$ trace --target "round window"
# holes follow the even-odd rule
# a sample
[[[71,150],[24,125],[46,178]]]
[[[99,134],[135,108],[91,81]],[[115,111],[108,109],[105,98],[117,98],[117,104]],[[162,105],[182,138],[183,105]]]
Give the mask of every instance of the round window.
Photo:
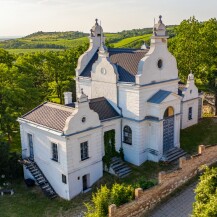
[[[106,73],[106,69],[105,68],[101,68],[101,72],[104,76]]]
[[[85,123],[86,121],[86,117],[82,117],[82,123]]]
[[[162,59],[159,59],[157,63],[158,68],[161,69],[163,65],[163,63]]]

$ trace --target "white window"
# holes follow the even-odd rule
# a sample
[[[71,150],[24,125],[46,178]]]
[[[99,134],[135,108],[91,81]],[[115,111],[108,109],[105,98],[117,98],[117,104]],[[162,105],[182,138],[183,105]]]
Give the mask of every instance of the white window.
[[[87,141],[80,144],[81,159],[82,161],[89,158],[88,151],[88,142]]]
[[[56,143],[52,143],[52,160],[53,160],[57,162],[58,162],[58,145]]]

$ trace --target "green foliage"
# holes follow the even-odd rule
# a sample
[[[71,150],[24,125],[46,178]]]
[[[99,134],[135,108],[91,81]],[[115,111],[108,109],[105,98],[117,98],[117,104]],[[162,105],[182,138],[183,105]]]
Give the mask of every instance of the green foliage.
[[[85,213],[85,217],[106,217],[108,213],[108,206],[112,204],[117,204],[115,205],[119,206],[132,200],[134,196],[134,190],[131,185],[119,184],[114,184],[110,190],[107,186],[101,186],[101,188],[97,190],[97,192],[92,194],[92,199],[91,203],[86,203],[85,205],[87,209],[87,212]]]
[[[131,185],[119,184],[118,185],[117,183],[113,185],[111,191],[111,204],[117,204],[115,205],[119,206],[132,200],[133,200],[134,196],[134,189]]]
[[[45,100],[56,101],[63,103],[63,91],[69,91],[73,92],[75,98],[75,83],[74,79],[75,74],[75,70],[79,56],[88,48],[86,44],[83,46],[78,46],[76,49],[56,52],[46,52],[42,53],[38,52],[34,53],[28,53],[21,55],[12,55],[0,48],[0,127],[0,132],[7,140],[11,145],[16,146],[14,139],[19,129],[16,119]],[[55,96],[53,100],[51,96]]]
[[[124,150],[122,146],[119,151],[119,154],[122,160],[124,161]]]
[[[207,167],[204,174],[200,177],[200,181],[195,190],[196,195],[195,200],[196,198],[196,201],[193,206],[193,217],[213,217],[217,216],[217,205],[216,207],[217,201],[217,168],[211,168],[211,169]]]
[[[105,154],[103,158],[103,162],[104,164],[109,170],[110,166],[112,158],[113,157],[117,155],[117,153],[115,149],[115,130],[111,130],[104,133],[104,142]]]
[[[97,190],[97,192],[92,195],[92,204],[88,203],[85,204],[85,207],[86,205],[88,211],[85,213],[85,217],[106,217],[108,213],[108,209],[110,198],[110,189],[108,189],[106,185],[105,186],[101,186],[101,188]]]
[[[156,185],[157,184],[157,180],[156,179],[146,180],[145,177],[140,177],[133,185],[134,188],[142,188],[143,190],[148,189]]]

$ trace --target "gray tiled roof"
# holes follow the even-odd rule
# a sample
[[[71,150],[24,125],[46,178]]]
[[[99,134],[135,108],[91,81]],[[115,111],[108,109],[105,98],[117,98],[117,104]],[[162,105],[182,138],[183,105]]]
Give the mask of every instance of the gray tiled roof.
[[[65,125],[66,119],[72,114],[73,108],[68,108],[68,107],[53,103],[47,102],[45,102],[45,103],[37,107],[31,111],[26,114],[22,116],[23,119],[39,124],[46,127],[51,128],[55,130],[62,131]]]
[[[119,76],[119,81],[130,82],[135,82],[135,75],[137,74],[139,61],[143,58],[148,51],[149,50],[137,49],[127,49],[113,48],[108,49],[110,60],[117,68],[117,69]],[[91,72],[93,63],[98,59],[98,50],[93,56],[92,58],[86,67],[83,71],[80,76],[89,77],[91,77]]]
[[[63,131],[65,124],[66,120],[72,113],[74,109],[74,104],[71,104],[66,106],[48,102],[44,102],[46,103],[42,104],[26,114],[22,116],[22,119],[50,128],[55,130],[62,131]],[[100,121],[106,121],[104,120],[113,118],[121,116],[118,113],[104,97],[99,97],[101,98],[90,99],[90,103],[89,104],[91,109],[98,113]]]
[[[152,96],[147,102],[159,104],[168,96],[172,93],[172,92],[164,90],[160,90]]]
[[[99,117],[100,120],[103,121],[107,119],[110,119],[115,117],[119,117],[120,115],[118,113],[104,97],[99,97],[101,98],[90,99],[90,109],[91,109],[98,113]]]

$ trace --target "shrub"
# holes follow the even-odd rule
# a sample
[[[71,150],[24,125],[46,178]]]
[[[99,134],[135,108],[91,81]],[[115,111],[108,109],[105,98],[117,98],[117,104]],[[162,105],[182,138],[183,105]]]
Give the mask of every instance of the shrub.
[[[193,217],[208,217],[208,216],[212,217],[217,216],[217,205],[216,207],[217,201],[217,168],[213,168],[209,169],[207,166],[205,173],[200,177],[200,181],[195,190],[196,195],[195,199],[196,199],[195,203],[193,205]]]
[[[151,180],[147,180],[143,177],[141,177],[137,182],[133,184],[133,187],[136,188],[142,188],[144,190],[152,187],[156,185],[157,184],[157,180],[153,179]]]
[[[92,198],[91,203],[85,203],[86,209],[87,207],[87,212],[85,213],[85,217],[106,217],[108,213],[108,206],[114,203],[118,206],[119,206],[132,200],[134,196],[134,190],[132,186],[131,185],[117,184],[112,185],[112,189],[108,189],[106,185],[97,190],[97,192],[92,195]]]
[[[111,204],[113,204],[113,203],[117,205],[118,206],[119,206],[130,201],[134,198],[134,189],[131,185],[117,184],[117,183],[113,185],[111,191]]]
[[[106,185],[105,186],[101,186],[101,188],[97,190],[97,192],[92,195],[92,204],[88,203],[85,203],[85,207],[86,206],[88,211],[85,213],[85,217],[106,217],[108,213],[108,209],[110,198],[110,189],[108,189]]]

